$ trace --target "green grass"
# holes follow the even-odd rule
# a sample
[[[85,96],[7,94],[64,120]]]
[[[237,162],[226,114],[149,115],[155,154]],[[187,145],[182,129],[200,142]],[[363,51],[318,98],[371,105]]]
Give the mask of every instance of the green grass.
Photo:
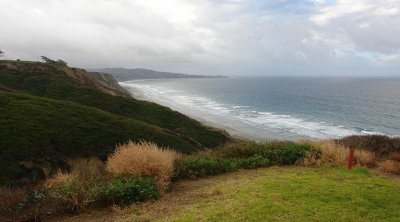
[[[116,144],[125,142],[129,140],[136,141],[145,140],[154,142],[161,146],[173,148],[184,153],[190,153],[203,148],[185,137],[141,121],[119,117],[95,108],[85,106],[75,103],[12,93],[0,92],[0,163],[5,166],[0,168],[0,182],[4,182],[7,178],[19,176],[17,172],[22,170],[18,167],[18,161],[46,161],[46,158],[55,159],[59,158],[63,159],[73,157],[106,155],[115,148]]]
[[[172,218],[164,219],[170,221],[398,221],[400,214],[400,183],[371,174],[365,169],[360,168],[352,170],[341,168],[320,168],[316,169],[298,168],[275,168],[262,169],[260,175],[253,178],[243,177],[226,178],[212,189],[208,188],[208,195],[204,194],[205,198],[201,198],[181,207],[185,211],[171,212]]]
[[[206,147],[213,148],[224,143],[227,139],[226,134],[221,131],[207,127],[192,119],[180,113],[174,111],[166,107],[153,103],[124,97],[108,95],[90,86],[81,84],[66,76],[64,72],[57,65],[38,63],[10,62],[19,68],[17,70],[9,68],[0,68],[0,84],[18,90],[37,96],[50,98],[60,100],[70,101],[97,108],[116,115],[147,122],[147,123],[171,130],[194,139]]]

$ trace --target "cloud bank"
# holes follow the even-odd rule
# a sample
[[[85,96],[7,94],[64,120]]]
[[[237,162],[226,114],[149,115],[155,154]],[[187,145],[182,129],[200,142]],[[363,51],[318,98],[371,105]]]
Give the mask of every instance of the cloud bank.
[[[250,0],[86,0],[2,0],[0,11],[0,49],[6,52],[7,58],[38,60],[42,54],[52,58],[60,58],[75,66],[84,67],[142,67],[170,71],[200,74],[251,75],[400,75],[400,0],[288,0],[272,1]]]

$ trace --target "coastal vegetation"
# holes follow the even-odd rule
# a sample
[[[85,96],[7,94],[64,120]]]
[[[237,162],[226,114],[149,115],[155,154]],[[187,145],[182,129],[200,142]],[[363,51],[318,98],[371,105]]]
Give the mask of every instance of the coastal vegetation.
[[[383,161],[370,151],[357,149],[354,161],[355,169],[346,171],[348,149],[344,149],[342,144],[332,141],[273,142],[243,142],[231,144],[218,149],[203,151],[187,155],[179,154],[175,151],[159,147],[153,143],[145,142],[136,143],[130,142],[120,145],[108,156],[108,160],[93,167],[89,162],[84,161],[79,164],[88,164],[78,170],[73,165],[70,172],[59,172],[44,182],[25,189],[17,188],[1,189],[0,196],[5,199],[12,191],[18,194],[4,203],[0,211],[9,217],[20,218],[44,217],[44,212],[53,214],[80,213],[90,209],[101,209],[107,206],[129,207],[138,202],[158,200],[173,195],[174,184],[186,178],[202,178],[232,172],[253,169],[275,166],[275,168],[266,169],[269,173],[249,182],[248,178],[245,186],[239,182],[238,195],[232,193],[233,188],[223,183],[219,187],[215,187],[215,198],[206,199],[212,205],[224,204],[224,198],[233,198],[232,207],[225,208],[220,212],[207,207],[200,211],[201,199],[190,202],[188,213],[178,211],[172,216],[178,220],[207,220],[214,218],[227,221],[238,208],[245,211],[237,215],[241,218],[277,218],[281,221],[298,214],[301,218],[329,218],[331,214],[312,211],[308,214],[300,209],[313,209],[324,202],[327,206],[317,208],[325,209],[325,207],[331,206],[344,213],[341,218],[354,218],[361,215],[363,219],[382,218],[393,220],[397,217],[396,213],[386,214],[388,209],[396,209],[396,194],[392,192],[400,186],[397,181],[392,181],[373,175],[372,171],[387,173],[384,167],[387,161]],[[259,207],[254,211],[250,211],[252,204],[240,205],[245,196],[265,207],[285,207],[279,211],[272,210],[269,214],[262,213],[263,208]],[[269,201],[277,201],[278,196],[270,196],[273,192],[286,197],[293,195],[299,198],[285,198],[282,206]],[[363,210],[352,213],[345,207],[353,202],[361,204]],[[398,163],[398,153],[392,153],[389,160]],[[294,215],[284,215],[285,210],[294,209]],[[297,201],[301,201],[302,205],[294,208],[290,207]],[[308,192],[316,188],[315,196]],[[374,192],[375,187],[380,187],[380,192]],[[375,213],[362,215],[367,210]],[[260,198],[260,195],[268,195],[267,199]],[[135,215],[125,214],[124,216],[135,217]],[[292,189],[295,185],[299,189]],[[265,186],[269,189],[260,189]],[[379,211],[378,206],[383,207]],[[297,166],[291,168],[286,166]]]
[[[66,63],[45,58],[46,63],[20,61],[0,61],[0,184],[0,220],[11,221],[51,219],[57,216],[64,220],[79,221],[92,220],[83,218],[86,212],[99,212],[99,220],[144,221],[239,221],[248,220],[303,221],[313,220],[396,221],[400,215],[400,202],[398,176],[400,172],[400,139],[379,135],[347,137],[335,140],[313,141],[268,141],[264,142],[244,141],[230,138],[225,132],[205,126],[200,123],[166,107],[132,98],[111,80],[112,84],[99,83],[100,74],[92,75],[83,70],[68,67]],[[352,170],[345,169],[349,161],[349,149],[355,149]]]

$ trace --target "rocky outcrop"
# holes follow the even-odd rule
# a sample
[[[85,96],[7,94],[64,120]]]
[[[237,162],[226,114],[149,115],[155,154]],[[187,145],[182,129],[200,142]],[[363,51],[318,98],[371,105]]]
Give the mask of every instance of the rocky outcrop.
[[[118,95],[128,96],[130,95],[129,92],[119,85],[118,83],[111,74],[106,73],[92,72],[88,72],[88,74],[92,76],[96,81],[104,87],[104,89],[110,91],[108,92],[109,94],[116,93],[117,91]]]
[[[108,94],[118,96],[123,96],[128,97],[130,96],[129,92],[128,92],[118,84],[118,82],[114,79],[112,75],[105,73],[87,72],[86,70],[77,68],[61,67],[62,69],[66,74],[68,76],[78,81],[83,84],[88,85],[94,86],[101,91]]]

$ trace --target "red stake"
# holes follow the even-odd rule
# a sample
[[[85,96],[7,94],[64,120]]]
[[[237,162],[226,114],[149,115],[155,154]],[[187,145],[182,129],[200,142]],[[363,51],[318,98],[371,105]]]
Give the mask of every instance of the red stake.
[[[354,149],[350,149],[349,157],[348,168],[348,169],[352,169],[353,161],[354,153]]]

